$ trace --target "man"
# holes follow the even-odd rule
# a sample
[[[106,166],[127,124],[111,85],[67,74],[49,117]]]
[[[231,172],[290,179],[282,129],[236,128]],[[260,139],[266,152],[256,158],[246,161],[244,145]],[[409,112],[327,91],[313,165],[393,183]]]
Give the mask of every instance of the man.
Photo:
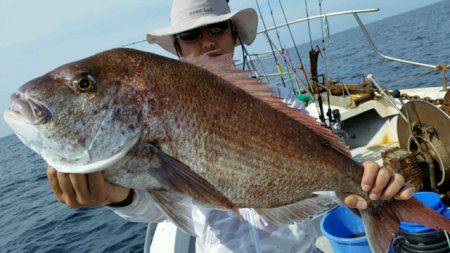
[[[257,25],[257,13],[252,9],[245,9],[232,14],[226,0],[174,0],[171,15],[171,25],[148,34],[148,42],[156,43],[168,51],[182,58],[191,55],[197,56],[207,54],[212,58],[218,54],[233,53],[235,45],[250,44],[255,40]],[[186,200],[185,205],[190,208],[197,239],[197,252],[311,252],[315,250],[314,243],[315,237],[309,221],[301,221],[294,224],[282,226],[276,226],[262,221],[258,214],[251,210],[246,210],[246,216],[251,217],[252,223],[241,220],[231,212],[210,209],[196,206]],[[139,222],[157,222],[167,219],[166,215],[155,205],[151,197],[146,191],[133,190],[106,182],[101,172],[86,174],[70,174],[60,173],[49,167],[47,171],[49,182],[58,200],[70,207],[81,207],[95,205],[107,205],[119,215],[128,220]],[[364,174],[361,184],[363,190],[369,192],[372,199],[383,198],[409,199],[414,191],[414,187],[406,186],[404,178],[385,169],[380,169],[375,163],[367,162],[364,165]],[[363,209],[368,207],[366,201],[359,196],[351,195],[344,200],[345,204],[350,207]]]

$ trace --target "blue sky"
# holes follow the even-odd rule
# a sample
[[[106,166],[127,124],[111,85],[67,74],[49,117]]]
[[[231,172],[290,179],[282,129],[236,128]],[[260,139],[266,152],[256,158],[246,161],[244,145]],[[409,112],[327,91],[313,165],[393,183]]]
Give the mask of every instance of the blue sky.
[[[26,0],[0,0],[0,113],[4,111],[9,106],[9,96],[22,84],[51,70],[61,65],[93,54],[105,50],[144,39],[147,32],[168,24],[171,1],[133,0],[79,0],[75,1],[45,0],[34,1]],[[362,15],[363,22],[368,23],[437,2],[440,0],[324,0],[323,7],[324,12],[361,8],[380,7],[380,13]],[[289,20],[306,16],[303,1],[299,0],[282,0]],[[335,33],[356,26],[351,17],[330,18],[331,33]],[[233,11],[249,7],[256,8],[254,0],[229,0]],[[306,25],[302,24],[292,28],[298,43],[307,42]],[[141,43],[132,47],[139,49],[170,56],[157,46],[146,43]],[[258,39],[248,50],[253,51],[267,50],[267,45],[262,39]],[[278,23],[283,21],[277,0],[270,0]],[[259,0],[266,22],[271,24],[266,0]],[[311,15],[318,14],[318,0],[308,0]],[[0,118],[0,137],[13,133]],[[318,38],[321,33],[317,22],[313,27],[313,37]]]

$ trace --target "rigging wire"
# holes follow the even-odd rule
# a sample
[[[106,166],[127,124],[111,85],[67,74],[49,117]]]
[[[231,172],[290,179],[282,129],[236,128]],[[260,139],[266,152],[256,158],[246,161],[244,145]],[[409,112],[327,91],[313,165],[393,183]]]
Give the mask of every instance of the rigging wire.
[[[260,6],[258,0],[255,0],[259,14],[260,17],[264,27],[264,34],[265,34],[268,41],[270,41],[270,39],[269,35],[267,31],[267,27],[262,14]],[[272,43],[269,42],[271,48],[272,54],[277,67],[277,72],[281,68],[276,57]],[[284,87],[286,87],[286,84],[283,75],[280,75],[280,77]]]

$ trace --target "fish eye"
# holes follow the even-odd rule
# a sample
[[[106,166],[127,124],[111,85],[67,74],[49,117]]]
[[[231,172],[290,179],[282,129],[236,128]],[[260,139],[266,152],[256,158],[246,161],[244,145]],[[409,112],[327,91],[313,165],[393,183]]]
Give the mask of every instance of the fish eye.
[[[87,75],[83,77],[74,81],[74,85],[77,91],[82,92],[80,93],[91,92],[95,87],[95,80],[91,75]]]

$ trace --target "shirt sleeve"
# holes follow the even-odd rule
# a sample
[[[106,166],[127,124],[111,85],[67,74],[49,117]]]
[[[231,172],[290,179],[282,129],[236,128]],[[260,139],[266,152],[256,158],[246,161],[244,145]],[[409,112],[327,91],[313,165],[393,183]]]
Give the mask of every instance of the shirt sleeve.
[[[132,190],[134,191],[132,204],[124,207],[106,207],[114,211],[118,215],[124,219],[128,221],[134,222],[155,223],[161,222],[167,219],[167,216],[157,207],[152,198],[150,194],[145,190]]]

